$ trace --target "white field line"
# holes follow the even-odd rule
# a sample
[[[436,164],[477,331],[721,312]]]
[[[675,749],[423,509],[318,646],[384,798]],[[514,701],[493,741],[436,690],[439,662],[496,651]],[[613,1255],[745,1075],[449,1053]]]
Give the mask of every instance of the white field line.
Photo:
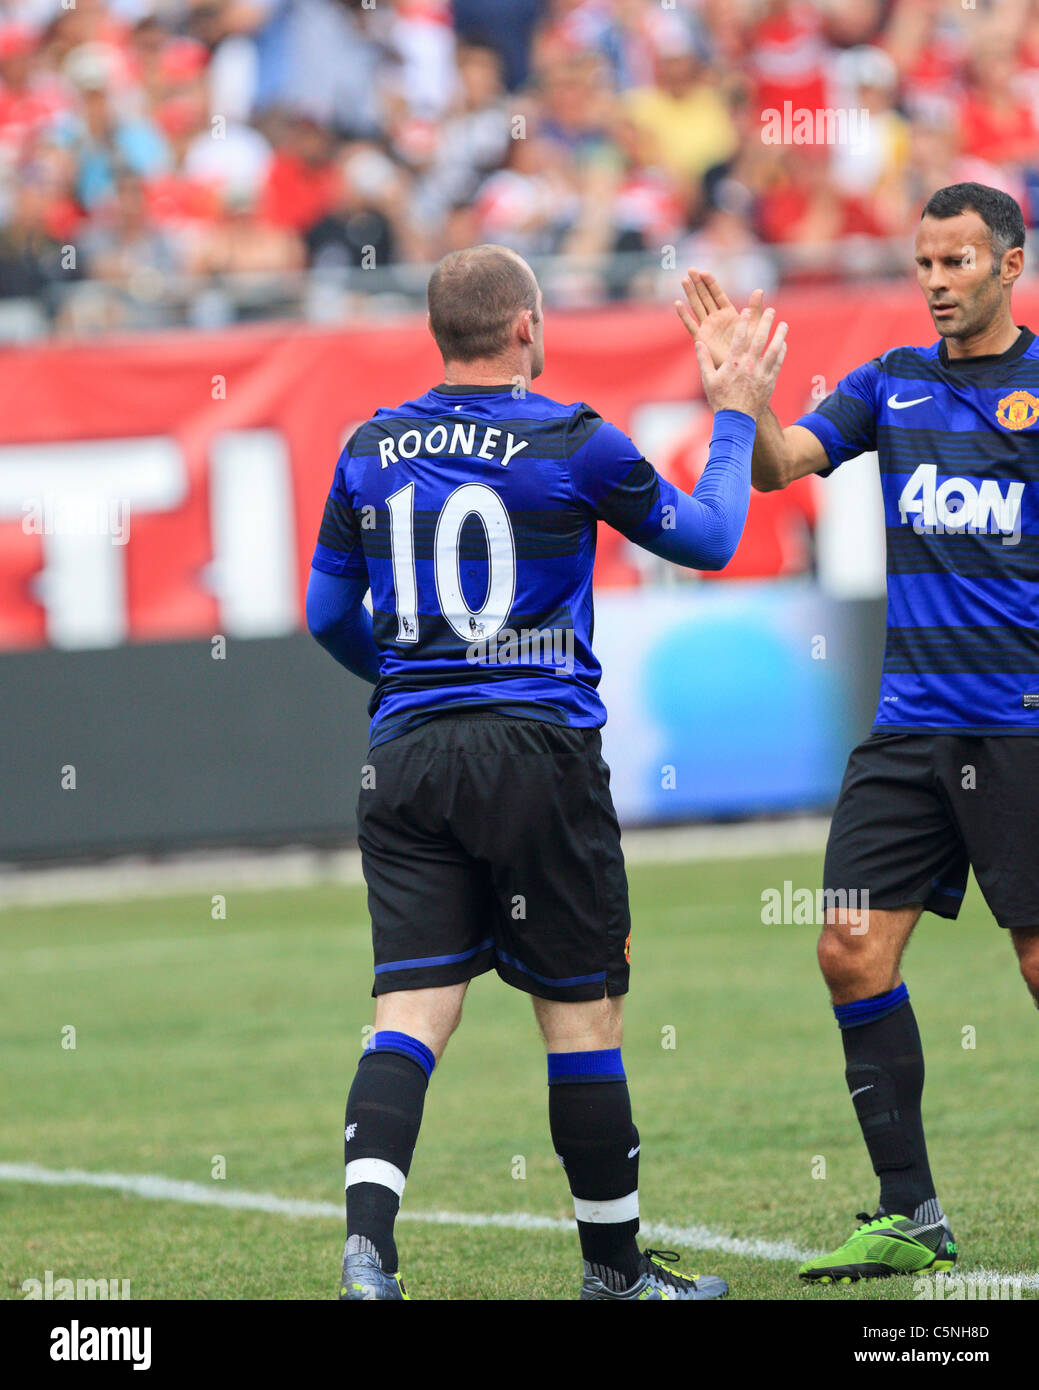
[[[52,1186],[83,1186],[122,1192],[148,1200],[169,1201],[296,1217],[343,1220],[343,1203],[285,1198],[280,1196],[166,1178],[161,1176],[92,1172],[77,1169],[55,1170],[32,1164],[0,1163],[0,1180]],[[730,1236],[700,1225],[678,1226],[650,1221],[641,1227],[643,1236],[699,1251],[711,1251],[783,1263],[798,1263],[824,1252],[803,1250],[790,1242]],[[399,1221],[437,1225],[575,1234],[575,1221],[523,1213],[466,1214],[448,1211],[411,1211],[404,1207],[399,1213]],[[1039,1290],[1039,1274],[976,1269],[962,1275],[977,1280],[1020,1279],[1022,1289]]]
[[[308,887],[319,884],[358,885],[364,882],[357,850],[324,851],[300,846],[264,851],[202,851],[155,860],[134,857],[98,864],[53,866],[45,869],[0,865],[0,909],[23,906],[160,897],[178,893],[225,893],[232,888],[246,889]],[[826,817],[796,817],[738,823],[630,829],[623,833],[623,849],[629,865],[737,859],[818,851],[824,846],[829,823]]]

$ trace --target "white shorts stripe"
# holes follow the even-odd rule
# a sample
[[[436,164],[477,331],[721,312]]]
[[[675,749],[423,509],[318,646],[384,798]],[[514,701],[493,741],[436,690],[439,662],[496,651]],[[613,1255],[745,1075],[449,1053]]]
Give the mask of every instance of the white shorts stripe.
[[[402,1197],[406,1182],[405,1174],[394,1165],[384,1160],[372,1158],[351,1160],[346,1167],[345,1188],[357,1183],[374,1183],[388,1187],[395,1192],[398,1198]]]
[[[613,1224],[637,1219],[639,1214],[638,1195],[637,1190],[622,1198],[606,1201],[591,1201],[574,1197],[575,1218],[580,1221],[599,1224]]]

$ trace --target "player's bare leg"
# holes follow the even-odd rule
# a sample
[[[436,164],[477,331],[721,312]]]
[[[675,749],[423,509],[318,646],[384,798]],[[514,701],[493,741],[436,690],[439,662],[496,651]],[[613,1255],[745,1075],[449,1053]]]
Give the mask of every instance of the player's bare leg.
[[[924,907],[915,903],[896,909],[828,910],[818,945],[818,959],[830,992],[844,1047],[847,1083],[873,1167],[881,1183],[877,1214],[860,1213],[863,1226],[835,1252],[802,1265],[801,1277],[826,1283],[951,1267],[956,1251],[931,1178],[921,1115],[924,1063],[918,1028],[900,970],[901,956]]]
[[[835,1007],[889,992],[901,984],[900,963],[906,945],[924,907],[918,903],[892,910],[872,909],[828,909],[817,949],[819,965],[831,993],[831,1002]]]
[[[454,985],[382,994],[376,1000],[375,1030],[361,1058],[346,1106],[345,1139],[347,1240],[344,1252],[340,1299],[352,1301],[407,1298],[399,1273],[394,1227],[421,1123],[426,1089],[431,1073],[459,1022],[468,981]]]
[[[632,1119],[630,1099],[621,1057],[623,995],[578,1002],[558,1002],[534,997],[532,1003],[548,1054],[550,1128],[555,1149],[570,1184],[583,1257],[584,1278],[580,1296],[582,1300],[705,1300],[724,1296],[729,1286],[714,1276],[683,1277],[668,1266],[678,1258],[671,1252],[640,1251],[637,1245],[639,1136]]]
[[[1022,976],[1038,1008],[1039,1006],[1039,927],[1012,929],[1010,933],[1017,955]]]
[[[623,1035],[623,994],[577,1003],[552,1001],[532,997],[535,1016],[548,1053],[588,1051],[621,1047]]]
[[[403,1033],[420,1040],[433,1052],[435,1059],[439,1061],[450,1037],[461,1021],[463,1002],[468,985],[468,981],[456,985],[394,992],[378,996],[376,1000],[375,1027],[377,1032],[384,1030]]]

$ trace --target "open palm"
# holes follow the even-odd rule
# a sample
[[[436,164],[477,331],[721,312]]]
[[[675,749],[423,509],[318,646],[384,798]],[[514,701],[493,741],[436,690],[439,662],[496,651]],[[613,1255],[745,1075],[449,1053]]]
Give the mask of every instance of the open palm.
[[[690,268],[681,282],[687,301],[675,300],[675,306],[680,318],[694,340],[703,344],[709,351],[715,367],[720,367],[727,355],[740,314],[712,274]],[[751,333],[755,329],[762,313],[763,291],[759,289],[752,292],[748,302]]]

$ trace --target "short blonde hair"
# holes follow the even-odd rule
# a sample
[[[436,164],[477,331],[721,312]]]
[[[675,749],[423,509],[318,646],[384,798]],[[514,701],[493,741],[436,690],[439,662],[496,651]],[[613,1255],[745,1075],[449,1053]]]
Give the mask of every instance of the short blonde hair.
[[[427,294],[431,330],[445,361],[469,361],[499,356],[508,347],[508,332],[518,313],[528,309],[537,314],[538,285],[533,273],[515,252],[506,247],[492,244],[483,244],[448,254],[436,266],[430,278]]]

